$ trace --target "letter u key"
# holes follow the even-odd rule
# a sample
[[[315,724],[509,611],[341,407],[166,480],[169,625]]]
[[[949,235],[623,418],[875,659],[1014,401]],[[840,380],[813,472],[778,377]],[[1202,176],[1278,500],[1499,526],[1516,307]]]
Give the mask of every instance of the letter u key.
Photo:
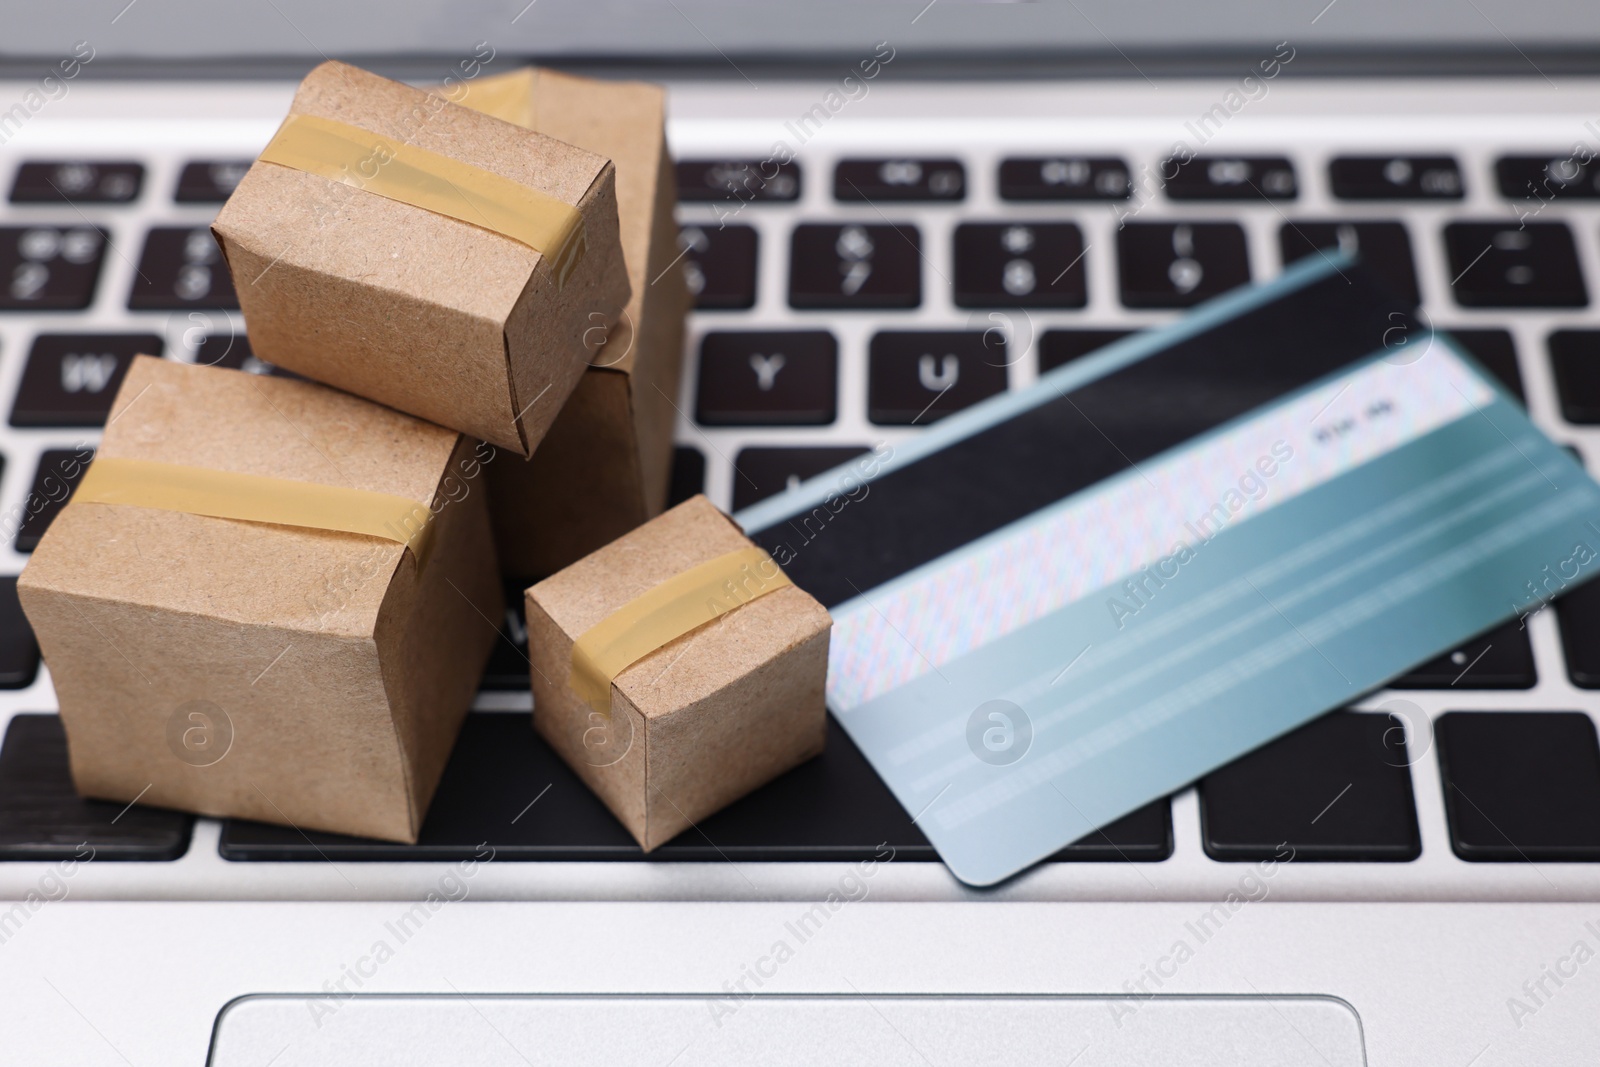
[[[942,365],[937,364],[934,355],[925,354],[920,357],[918,364],[918,376],[920,384],[929,391],[942,393],[955,385],[959,376],[959,361],[956,355],[946,354],[943,358]]]

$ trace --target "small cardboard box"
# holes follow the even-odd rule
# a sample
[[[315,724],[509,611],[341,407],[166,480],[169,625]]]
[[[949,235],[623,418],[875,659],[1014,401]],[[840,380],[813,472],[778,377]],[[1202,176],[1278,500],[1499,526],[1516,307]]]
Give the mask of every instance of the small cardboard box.
[[[264,159],[255,161],[212,226],[231,270],[254,352],[262,360],[472,435],[526,457],[539,443],[630,297],[618,234],[614,166],[605,158],[347,65],[330,61],[315,68],[299,86],[286,125],[335,122],[372,142],[370,155],[337,169],[338,179]],[[485,172],[558,211],[576,207],[581,221],[567,256],[547,255],[488,226],[481,199],[461,199],[462,215],[484,219],[483,226],[379,193],[403,183],[422,154]],[[446,196],[470,183],[459,173],[433,183]]]
[[[665,136],[665,93],[659,86],[636,82],[601,81],[535,68],[527,68],[438,90],[454,100],[611,159],[616,167],[616,194],[622,249],[632,293],[627,306],[531,461],[497,463],[490,469],[491,509],[502,566],[508,577],[525,578],[547,576],[613,540],[660,512],[666,503],[686,315],[691,301],[679,258],[675,173]],[[550,522],[551,501],[561,501],[561,522]]]
[[[728,587],[735,606],[714,620],[661,645],[616,674],[609,688],[609,708],[603,713],[586,702],[572,685],[574,642],[650,591],[698,566],[752,545],[733,523],[702,496],[694,497],[526,591],[535,728],[590,786],[647,851],[823,749],[826,720],[824,693],[831,618],[817,600],[788,584],[755,595]]]
[[[484,494],[473,480],[478,444],[456,433],[316,384],[138,357],[117,396],[96,460],[131,460],[275,478],[402,497],[433,513],[424,563],[400,543],[371,536],[231,519],[139,506],[72,501],[55,518],[18,580],[19,595],[52,674],[78,791],[89,796],[408,842],[415,838],[494,640],[501,602]]]

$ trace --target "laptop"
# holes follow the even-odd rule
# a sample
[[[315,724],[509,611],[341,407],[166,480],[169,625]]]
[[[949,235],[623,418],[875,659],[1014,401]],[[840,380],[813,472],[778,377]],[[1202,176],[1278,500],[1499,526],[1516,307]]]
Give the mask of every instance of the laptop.
[[[671,489],[738,513],[840,463],[914,440],[929,424],[1332,246],[1362,258],[1493,373],[1553,439],[1600,465],[1600,30],[1583,6],[1474,1],[1403,6],[1336,0],[1270,9],[1238,2],[839,5],[406,1],[373,13],[286,0],[234,9],[185,0],[117,0],[98,9],[41,5],[11,14],[0,47],[0,571],[0,1061],[113,1064],[691,1063],[1504,1064],[1577,1062],[1600,1040],[1600,698],[1600,590],[1582,586],[1073,844],[1030,871],[985,890],[961,884],[836,724],[825,753],[646,857],[534,734],[515,608],[417,846],[398,846],[76,799],[50,682],[15,599],[15,577],[95,445],[121,368],[137,351],[206,362],[244,326],[206,227],[313,63],[336,56],[422,85],[471,60],[494,72],[529,60],[667,85],[685,269],[697,301],[688,332]],[[941,360],[892,359],[895,336],[929,336]],[[239,346],[222,359],[272,374]],[[1073,287],[1044,271],[1066,252]],[[839,282],[839,257],[868,266]],[[1008,358],[985,359],[992,330]]]

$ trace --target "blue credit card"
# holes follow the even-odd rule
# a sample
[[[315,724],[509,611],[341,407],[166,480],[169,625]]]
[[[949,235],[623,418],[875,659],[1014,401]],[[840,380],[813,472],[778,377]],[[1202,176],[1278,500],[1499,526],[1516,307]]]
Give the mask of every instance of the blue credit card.
[[[1600,488],[1448,336],[1427,330],[1356,263],[1328,255],[1303,261],[1269,285],[1225,295],[1170,327],[1134,336],[1043,376],[1036,385],[952,415],[905,445],[887,446],[735,516],[796,582],[829,605],[835,619],[827,688],[829,707],[957,877],[973,886],[997,883],[1108,823],[1567,589],[1600,570]]]

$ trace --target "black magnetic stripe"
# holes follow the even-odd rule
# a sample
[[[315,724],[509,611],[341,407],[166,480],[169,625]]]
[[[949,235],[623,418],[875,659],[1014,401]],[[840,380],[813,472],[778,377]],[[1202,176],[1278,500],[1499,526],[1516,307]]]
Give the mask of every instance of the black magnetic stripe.
[[[754,541],[774,554],[792,580],[828,606],[836,605],[1008,524],[1311,383],[1402,338],[1416,336],[1411,303],[1387,294],[1365,269],[1355,264],[1200,333],[878,478],[864,492],[748,533]]]

